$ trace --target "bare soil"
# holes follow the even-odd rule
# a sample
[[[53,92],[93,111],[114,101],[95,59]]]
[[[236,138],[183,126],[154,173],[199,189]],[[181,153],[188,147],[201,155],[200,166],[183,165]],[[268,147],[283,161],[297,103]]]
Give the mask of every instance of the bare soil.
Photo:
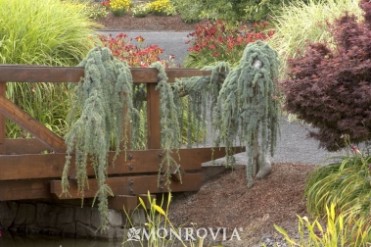
[[[108,30],[133,31],[190,31],[194,29],[195,23],[191,24],[185,23],[181,20],[180,16],[169,16],[149,15],[142,18],[134,17],[129,14],[125,15],[121,17],[117,17],[110,13],[104,18],[97,20],[98,23],[102,25],[101,29]]]
[[[252,189],[248,189],[246,185],[245,171],[241,168],[230,171],[207,183],[196,193],[187,193],[175,194],[170,211],[170,218],[175,225],[202,227],[222,227],[244,229],[241,233],[242,241],[224,243],[225,246],[236,247],[241,246],[248,247],[255,246],[265,237],[270,237],[276,235],[273,224],[279,225],[285,228],[290,232],[295,232],[297,227],[297,215],[306,215],[304,192],[306,180],[315,167],[314,165],[292,164],[285,163],[281,164],[274,164],[272,173],[265,179],[256,181]],[[144,18],[135,18],[128,15],[121,17],[116,17],[110,14],[105,18],[98,21],[104,30],[139,31],[193,31],[195,24],[185,24],[179,16],[159,16],[151,15]]]

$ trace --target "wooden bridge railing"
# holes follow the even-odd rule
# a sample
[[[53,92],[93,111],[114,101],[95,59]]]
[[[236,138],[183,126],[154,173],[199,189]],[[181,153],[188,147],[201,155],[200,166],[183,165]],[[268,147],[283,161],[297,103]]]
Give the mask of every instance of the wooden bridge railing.
[[[51,199],[56,197],[60,199],[69,199],[60,197],[61,188],[60,179],[65,160],[65,147],[64,140],[44,126],[5,97],[6,82],[23,82],[27,83],[42,82],[60,83],[65,82],[77,83],[84,74],[84,69],[77,67],[56,67],[17,65],[0,65],[0,200],[43,199]],[[161,128],[160,123],[159,92],[155,90],[157,81],[157,70],[146,68],[131,69],[134,83],[145,83],[147,88],[147,126],[148,130],[147,145],[147,151],[128,151],[121,154],[115,162],[115,166],[111,166],[108,171],[108,183],[116,195],[134,195],[145,193],[149,190],[153,193],[165,192],[164,186],[157,186],[157,175],[159,164],[161,160],[160,132]],[[184,171],[183,183],[173,182],[172,191],[189,191],[198,190],[202,183],[201,164],[213,158],[224,157],[225,149],[197,148],[193,149],[181,149],[175,157]],[[6,139],[5,118],[8,118],[32,134],[35,138],[29,139]],[[167,73],[170,83],[179,77],[196,76],[207,76],[211,72],[192,69],[167,69]],[[88,170],[90,187],[85,193],[85,197],[95,197],[96,187],[93,169]],[[76,184],[71,183],[71,199],[80,197],[77,191]],[[44,150],[50,151],[45,155]],[[73,170],[70,175],[73,177]]]

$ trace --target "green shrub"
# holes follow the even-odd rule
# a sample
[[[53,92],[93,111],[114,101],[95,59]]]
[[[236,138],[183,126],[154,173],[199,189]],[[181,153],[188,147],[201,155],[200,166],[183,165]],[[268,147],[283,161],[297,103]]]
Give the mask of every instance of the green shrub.
[[[312,2],[317,2],[322,0],[265,0],[261,1],[257,0],[205,0],[201,1],[191,0],[173,0],[174,5],[184,21],[189,22],[197,21],[201,19],[213,19],[211,20],[221,19],[230,23],[234,23],[238,22],[267,20],[272,16],[281,11],[281,8],[285,5],[290,5],[291,3],[298,2],[305,4]]]
[[[172,0],[172,2],[176,10],[179,14],[183,21],[187,23],[193,23],[198,21],[201,20],[201,13],[203,6],[203,2],[198,0]]]
[[[269,40],[269,44],[278,52],[280,58],[281,64],[280,74],[281,78],[285,77],[287,65],[287,60],[290,58],[299,56],[305,49],[309,43],[316,42],[332,42],[332,37],[327,23],[332,22],[346,12],[361,16],[362,12],[358,5],[358,1],[340,0],[329,0],[316,2],[317,1],[310,1],[306,4],[300,1],[283,7],[278,15],[276,15],[273,19],[275,30],[275,35]]]
[[[85,15],[89,17],[90,19],[95,20],[107,16],[108,12],[106,7],[100,3],[97,2],[93,0],[66,0],[73,4],[77,5],[77,7],[81,8]]]
[[[138,246],[157,247],[173,246],[192,247],[204,247],[204,238],[194,240],[190,238],[186,241],[182,240],[184,237],[178,227],[174,225],[169,218],[169,212],[172,199],[172,195],[170,192],[165,198],[164,194],[159,202],[148,193],[146,198],[138,197],[139,201],[139,205],[133,212],[129,213],[124,208],[124,212],[126,216],[129,230],[127,234],[127,238],[124,239],[122,246],[133,246],[133,239],[128,239],[133,236],[133,234],[140,238],[144,234],[141,232],[145,229],[148,234],[148,239],[136,239]],[[146,221],[143,226],[134,225],[132,218],[133,218],[139,214],[139,216],[142,211]],[[166,236],[170,231],[173,236]],[[161,230],[165,229],[165,231]]]
[[[30,64],[53,65],[76,65],[87,53],[93,45],[93,40],[91,36],[93,32],[93,24],[86,16],[82,8],[73,3],[51,0],[0,0],[0,62],[3,64]],[[69,92],[65,85],[39,84],[13,84],[8,84],[7,97],[19,105],[33,116],[58,133],[63,133],[66,127],[65,118],[68,106],[67,100]],[[8,125],[8,135],[14,136],[29,135],[25,133],[21,133],[17,126],[12,125]]]

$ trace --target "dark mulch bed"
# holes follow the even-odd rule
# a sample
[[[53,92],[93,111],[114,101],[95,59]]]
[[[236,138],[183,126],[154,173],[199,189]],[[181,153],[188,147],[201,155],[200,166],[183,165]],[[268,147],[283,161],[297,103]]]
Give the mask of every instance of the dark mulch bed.
[[[181,20],[180,16],[169,16],[149,15],[143,18],[132,17],[129,13],[121,17],[117,17],[110,13],[104,18],[97,20],[98,23],[102,25],[101,29],[109,30],[132,31],[189,31],[194,29],[195,24],[189,24],[185,23]]]

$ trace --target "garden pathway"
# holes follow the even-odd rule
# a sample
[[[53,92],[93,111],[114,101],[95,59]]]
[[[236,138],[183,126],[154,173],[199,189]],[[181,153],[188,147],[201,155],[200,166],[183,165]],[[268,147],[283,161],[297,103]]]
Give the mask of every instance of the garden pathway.
[[[304,164],[325,164],[331,161],[331,157],[338,157],[343,153],[330,153],[318,148],[318,143],[316,140],[307,137],[308,133],[311,128],[308,125],[297,122],[290,122],[283,116],[280,123],[281,134],[278,143],[276,153],[272,159],[274,163],[288,162]],[[169,55],[175,55],[176,63],[181,64],[186,55],[188,46],[185,42],[188,40],[187,35],[190,32],[178,32],[164,31],[160,32],[148,31],[143,31],[137,32],[133,31],[125,32],[130,38],[134,38],[140,35],[144,38],[147,45],[151,44],[155,44],[164,49],[163,59],[167,59]],[[245,160],[245,154],[237,154],[237,159],[239,163],[243,163]],[[115,35],[119,32],[109,32],[113,35]],[[212,144],[210,137],[207,144]]]

